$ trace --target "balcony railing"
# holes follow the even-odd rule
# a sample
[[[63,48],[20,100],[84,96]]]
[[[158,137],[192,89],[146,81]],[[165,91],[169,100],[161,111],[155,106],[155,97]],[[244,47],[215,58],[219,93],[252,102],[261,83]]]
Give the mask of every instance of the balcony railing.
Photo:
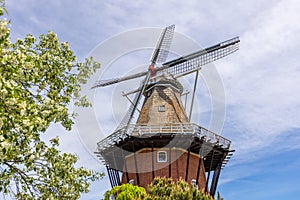
[[[100,141],[97,145],[99,150],[107,148],[124,139],[129,136],[142,137],[149,137],[156,134],[174,134],[189,135],[193,135],[206,142],[212,143],[216,143],[224,148],[230,148],[231,141],[215,133],[196,124],[192,123],[179,123],[177,124],[169,124],[165,125],[165,124],[160,125],[138,124],[130,124],[126,130],[126,126],[116,131],[107,137]]]

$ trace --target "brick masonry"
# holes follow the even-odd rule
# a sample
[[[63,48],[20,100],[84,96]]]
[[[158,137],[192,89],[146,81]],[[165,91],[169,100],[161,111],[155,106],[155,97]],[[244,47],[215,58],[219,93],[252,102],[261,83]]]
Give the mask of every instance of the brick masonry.
[[[171,148],[171,167],[169,169],[169,148],[163,148],[159,149],[154,149],[154,177],[169,177],[169,170],[171,169],[171,177],[174,179],[172,180],[186,179],[186,172],[188,153],[186,150],[175,148]],[[147,185],[151,183],[153,179],[152,170],[152,153],[151,149],[143,149],[135,153],[136,157],[137,169],[140,183],[139,185],[147,189]],[[190,156],[188,168],[188,175],[187,182],[191,183],[192,179],[196,179],[197,175],[199,160],[199,155],[194,154],[190,152]],[[134,183],[137,185],[136,169],[135,166],[134,153],[125,158],[128,172],[129,180],[134,179]],[[206,184],[206,177],[203,162],[201,162],[199,178],[198,179],[198,185],[199,189],[204,189]],[[167,151],[167,162],[162,163],[157,160],[158,151]],[[122,183],[127,183],[126,173],[123,173],[122,178]],[[123,171],[125,172],[125,167]]]

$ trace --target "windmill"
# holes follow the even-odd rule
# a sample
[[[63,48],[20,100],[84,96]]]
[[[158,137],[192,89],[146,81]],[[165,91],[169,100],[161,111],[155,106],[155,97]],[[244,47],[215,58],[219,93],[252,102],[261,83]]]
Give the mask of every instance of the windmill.
[[[193,184],[200,189],[204,189],[212,195],[215,194],[216,189],[221,170],[230,158],[234,150],[230,149],[231,141],[196,124],[190,122],[193,102],[195,93],[199,70],[205,65],[237,51],[239,46],[239,38],[237,37],[231,39],[212,46],[192,53],[165,63],[174,34],[175,24],[165,28],[162,32],[151,58],[149,66],[146,71],[123,77],[107,80],[97,82],[92,88],[102,87],[137,78],[144,77],[137,89],[127,94],[135,94],[128,111],[115,131],[110,135],[97,143],[97,151],[95,152],[101,161],[106,165],[110,181],[112,187],[125,183],[130,183],[146,187],[155,177],[160,176],[171,177],[177,181],[180,177]],[[192,73],[196,73],[195,83],[189,117],[187,115],[180,97],[183,91],[182,86],[177,79],[178,78]],[[132,123],[141,100],[144,95],[144,101],[139,111],[136,123]],[[122,176],[120,179],[120,172],[122,172]],[[213,177],[210,176],[213,171]],[[209,181],[211,184],[209,188]]]

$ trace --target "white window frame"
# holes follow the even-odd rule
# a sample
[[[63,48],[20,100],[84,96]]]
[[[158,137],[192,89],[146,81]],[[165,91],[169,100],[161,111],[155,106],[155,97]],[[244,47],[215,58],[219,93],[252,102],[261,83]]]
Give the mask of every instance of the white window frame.
[[[166,109],[165,105],[162,105],[158,107],[158,111],[161,112],[165,112],[166,110]]]
[[[157,154],[157,162],[162,163],[163,163],[167,162],[168,158],[167,157],[167,151],[158,151]],[[161,153],[164,153],[165,155],[165,159],[164,160],[160,160],[159,154]]]

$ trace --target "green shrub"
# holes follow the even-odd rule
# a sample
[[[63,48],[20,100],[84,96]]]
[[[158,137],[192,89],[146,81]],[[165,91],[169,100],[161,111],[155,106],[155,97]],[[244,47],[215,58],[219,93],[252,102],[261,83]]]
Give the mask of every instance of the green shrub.
[[[105,200],[110,200],[111,195],[117,200],[213,200],[213,197],[201,190],[195,188],[183,180],[174,181],[170,178],[155,178],[152,183],[148,185],[148,194],[143,187],[134,186],[130,184],[124,184],[120,186],[117,186],[110,190],[105,193]]]
[[[105,193],[105,200],[110,200],[111,195],[115,197],[116,200],[140,200],[145,199],[145,198],[147,194],[145,189],[141,187],[137,186],[134,186],[130,184],[122,184],[121,186],[117,186],[110,190]]]

